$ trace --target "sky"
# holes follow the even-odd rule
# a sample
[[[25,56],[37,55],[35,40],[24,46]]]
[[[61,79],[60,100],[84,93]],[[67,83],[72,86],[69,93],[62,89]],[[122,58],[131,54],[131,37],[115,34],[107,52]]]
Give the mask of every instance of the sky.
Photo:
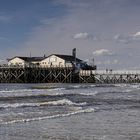
[[[30,56],[30,52],[32,56],[41,56],[53,54],[55,53],[60,54],[66,54],[70,55],[73,48],[77,48],[77,57],[89,63],[93,63],[93,59],[98,69],[113,69],[115,70],[120,69],[140,69],[140,62],[139,64],[140,56],[140,0],[0,0],[0,63],[4,62],[8,58],[16,56]]]

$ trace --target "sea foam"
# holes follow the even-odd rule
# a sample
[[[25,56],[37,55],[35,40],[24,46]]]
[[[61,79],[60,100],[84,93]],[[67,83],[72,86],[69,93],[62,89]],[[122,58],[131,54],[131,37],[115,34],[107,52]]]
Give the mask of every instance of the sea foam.
[[[63,99],[54,101],[44,102],[39,105],[86,105],[86,102],[78,103],[73,102],[67,99]]]
[[[93,96],[99,93],[97,92],[99,91],[94,91],[96,92],[91,92],[85,93],[87,92],[83,93],[78,93],[81,95]]]
[[[35,107],[42,106],[53,105],[57,106],[55,105],[74,105],[78,106],[82,105],[80,106],[88,104],[86,102],[78,103],[73,102],[67,99],[60,99],[62,100],[50,101],[46,102],[32,103],[20,103],[6,104],[0,104],[0,108],[12,108],[27,107]]]
[[[2,124],[6,124],[19,123],[22,122],[20,123],[25,122],[37,121],[41,120],[50,119],[62,117],[68,117],[69,116],[78,114],[83,113],[90,113],[95,111],[95,109],[93,108],[88,108],[86,109],[82,109],[72,112],[64,114],[59,114],[50,116],[46,116],[34,118],[25,119],[13,120],[1,123]]]

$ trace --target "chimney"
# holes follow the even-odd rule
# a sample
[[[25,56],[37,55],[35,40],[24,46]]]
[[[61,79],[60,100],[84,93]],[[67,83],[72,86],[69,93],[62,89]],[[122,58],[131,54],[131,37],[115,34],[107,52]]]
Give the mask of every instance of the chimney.
[[[76,49],[75,47],[72,51],[72,55],[75,59],[76,57]]]
[[[74,58],[75,66],[76,64],[76,49],[75,47],[72,51],[72,55]]]

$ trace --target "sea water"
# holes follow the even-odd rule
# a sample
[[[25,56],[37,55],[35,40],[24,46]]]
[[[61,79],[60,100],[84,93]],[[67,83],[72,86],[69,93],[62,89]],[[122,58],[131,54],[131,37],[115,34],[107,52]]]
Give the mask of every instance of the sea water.
[[[140,84],[100,84],[102,85],[94,84],[0,84],[0,140],[139,140],[140,138]]]

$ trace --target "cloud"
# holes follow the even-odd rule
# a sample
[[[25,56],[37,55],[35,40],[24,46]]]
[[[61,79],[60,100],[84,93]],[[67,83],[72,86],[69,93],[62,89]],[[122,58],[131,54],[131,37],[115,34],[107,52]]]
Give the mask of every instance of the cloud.
[[[125,36],[121,34],[117,34],[112,38],[117,42],[126,44],[130,43],[139,42],[140,40],[140,31],[139,31],[134,34],[127,35]]]
[[[133,41],[138,42],[140,41],[140,31],[139,31],[134,34],[132,36]]]
[[[94,37],[90,34],[86,32],[80,32],[82,33],[78,33],[73,36],[74,39],[87,39],[92,38]]]
[[[110,51],[106,49],[99,49],[101,50],[97,50],[93,52],[93,55],[98,56],[105,56],[108,55],[106,56],[110,55],[109,56],[114,54]]]
[[[136,37],[140,37],[140,31],[137,32],[132,36]]]
[[[117,42],[127,44],[131,43],[138,42],[140,41],[140,32],[137,32],[137,33],[125,36],[120,34],[115,35],[113,39]]]
[[[116,34],[113,39],[117,42],[127,44],[133,41],[133,40],[132,36],[124,36],[120,34]]]

